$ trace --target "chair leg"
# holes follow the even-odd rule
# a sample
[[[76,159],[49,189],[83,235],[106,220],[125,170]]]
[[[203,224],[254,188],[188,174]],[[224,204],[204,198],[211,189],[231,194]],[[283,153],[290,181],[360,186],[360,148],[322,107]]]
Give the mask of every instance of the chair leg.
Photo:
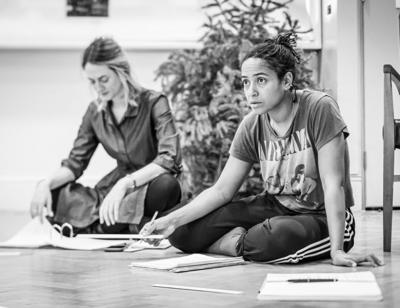
[[[384,146],[383,169],[383,248],[384,252],[391,252],[392,225],[393,198],[393,191],[394,169],[394,141],[389,139],[386,133],[384,139]]]

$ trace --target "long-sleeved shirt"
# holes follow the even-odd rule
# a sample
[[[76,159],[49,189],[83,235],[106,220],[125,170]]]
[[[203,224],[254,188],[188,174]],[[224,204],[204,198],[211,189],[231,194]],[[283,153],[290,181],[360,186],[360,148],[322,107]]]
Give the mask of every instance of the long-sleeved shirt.
[[[128,109],[118,125],[111,111],[110,101],[106,108],[99,110],[95,101],[90,104],[84,116],[72,149],[68,158],[62,161],[62,165],[70,169],[77,179],[82,175],[99,143],[102,144],[107,153],[116,160],[118,165],[129,172],[133,172],[152,162],[157,164],[174,174],[181,171],[181,156],[178,135],[167,99],[164,95],[150,90],[144,90],[137,101],[138,106],[128,105]]]
[[[111,109],[111,101],[107,104],[106,108],[100,110],[95,101],[90,104],[84,116],[72,149],[68,158],[62,161],[62,165],[70,169],[77,179],[82,175],[99,143],[102,144],[107,153],[117,161],[117,167],[99,181],[94,188],[84,187],[76,182],[70,183],[60,188],[55,199],[56,209],[55,221],[63,223],[67,222],[80,228],[88,226],[99,218],[98,209],[105,197],[119,179],[151,163],[157,164],[174,174],[180,173],[181,167],[181,154],[178,135],[167,99],[163,94],[149,90],[143,90],[137,100],[138,106],[129,105],[126,112],[119,123],[116,122]],[[148,185],[144,185],[133,191],[128,191],[121,204],[118,222],[139,224],[143,214],[144,204]]]

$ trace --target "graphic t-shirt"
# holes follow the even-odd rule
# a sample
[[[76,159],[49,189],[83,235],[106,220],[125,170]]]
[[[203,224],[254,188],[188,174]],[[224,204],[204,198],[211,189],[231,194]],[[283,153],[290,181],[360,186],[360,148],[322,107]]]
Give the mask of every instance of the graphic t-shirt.
[[[292,123],[285,136],[279,137],[271,127],[267,114],[258,115],[252,112],[245,117],[238,128],[230,149],[230,155],[241,160],[252,163],[259,162],[266,192],[276,197],[280,203],[289,208],[298,212],[324,211],[324,194],[318,168],[318,150],[342,132],[347,139],[348,132],[339,110],[337,103],[328,95],[321,92],[307,90],[297,91],[299,107]],[[350,207],[354,204],[349,173],[349,156],[346,142],[345,154],[343,158],[345,169],[344,187],[346,207]]]

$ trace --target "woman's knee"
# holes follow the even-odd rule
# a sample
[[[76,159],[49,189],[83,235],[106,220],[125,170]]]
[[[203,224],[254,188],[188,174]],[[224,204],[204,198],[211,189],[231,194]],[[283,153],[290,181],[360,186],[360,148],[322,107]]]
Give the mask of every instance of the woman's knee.
[[[195,253],[200,252],[204,250],[203,247],[200,247],[195,239],[192,238],[190,230],[188,230],[187,226],[182,226],[175,230],[173,234],[172,233],[168,239],[170,241],[171,245],[180,250],[187,253]]]
[[[259,262],[267,262],[287,256],[310,244],[315,241],[315,238],[309,234],[310,232],[303,228],[303,224],[295,220],[273,217],[275,218],[268,219],[250,229],[243,238],[242,247],[242,254],[244,259]]]
[[[273,238],[270,233],[266,224],[268,224],[268,219],[262,223],[256,225],[246,232],[244,236],[241,239],[241,243],[239,243],[239,254],[241,254],[245,260],[253,261],[266,262],[273,259],[273,255],[277,252],[276,251],[274,243]]]
[[[183,236],[182,232],[179,232],[179,229],[174,231],[174,233],[170,235],[168,239],[172,246],[176,248],[185,252],[186,252],[186,248],[185,245],[186,241],[184,236]]]
[[[156,210],[157,211],[164,212],[172,208],[180,202],[181,194],[180,184],[176,178],[170,174],[162,174],[149,183],[146,195],[145,202],[145,208],[144,212],[145,216],[152,216]]]
[[[168,173],[164,173],[159,176],[152,181],[150,183],[148,189],[149,193],[160,195],[167,197],[171,197],[176,198],[178,203],[180,198],[181,192],[181,188],[179,183],[177,179],[172,175]]]
[[[167,188],[170,190],[179,189],[180,191],[180,186],[178,181],[176,177],[169,173],[163,173],[151,181],[149,187],[157,189],[158,188]]]

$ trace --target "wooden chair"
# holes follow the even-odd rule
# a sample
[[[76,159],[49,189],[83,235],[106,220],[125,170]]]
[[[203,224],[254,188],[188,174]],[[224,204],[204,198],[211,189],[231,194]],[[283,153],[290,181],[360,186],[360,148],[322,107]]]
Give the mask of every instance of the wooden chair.
[[[394,83],[400,95],[400,74],[390,65],[384,65],[384,115],[383,138],[383,202],[383,248],[385,252],[391,252],[392,224],[393,198],[393,183],[400,181],[400,175],[394,174],[394,153],[395,149],[400,149],[400,119],[394,119],[393,96],[392,83]]]

